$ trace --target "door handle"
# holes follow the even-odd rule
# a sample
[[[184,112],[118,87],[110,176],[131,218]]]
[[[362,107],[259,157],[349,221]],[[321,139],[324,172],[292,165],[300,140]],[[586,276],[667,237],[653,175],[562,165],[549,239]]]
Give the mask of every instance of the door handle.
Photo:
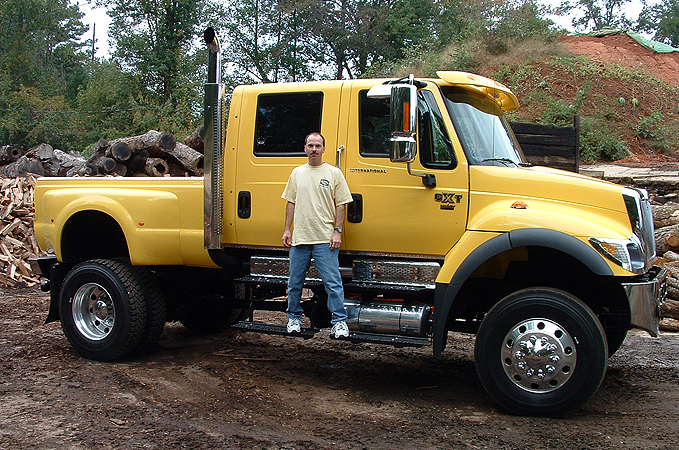
[[[251,214],[251,193],[248,191],[240,191],[238,195],[238,217],[245,219],[250,218]]]
[[[336,167],[340,167],[341,152],[346,148],[344,147],[346,146],[342,145],[337,149],[336,163]]]
[[[347,208],[347,221],[351,223],[359,223],[362,221],[363,207],[363,199],[361,194],[352,193],[353,202],[350,203]]]

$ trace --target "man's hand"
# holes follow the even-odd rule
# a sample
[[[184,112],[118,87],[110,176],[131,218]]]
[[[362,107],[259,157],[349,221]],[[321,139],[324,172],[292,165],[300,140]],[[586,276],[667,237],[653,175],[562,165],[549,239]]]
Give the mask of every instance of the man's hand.
[[[285,231],[282,237],[282,240],[284,247],[289,248],[291,247],[291,234],[290,230],[285,230]]]
[[[330,241],[330,250],[334,250],[339,248],[341,244],[341,233],[335,230],[332,235]]]

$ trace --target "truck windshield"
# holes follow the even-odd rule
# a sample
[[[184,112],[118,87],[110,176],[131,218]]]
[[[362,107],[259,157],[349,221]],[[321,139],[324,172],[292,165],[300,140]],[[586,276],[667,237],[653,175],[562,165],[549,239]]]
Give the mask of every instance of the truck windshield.
[[[517,141],[507,121],[501,116],[502,112],[496,104],[480,95],[475,95],[468,90],[459,87],[449,86],[442,89],[448,111],[466,156],[471,165],[521,166],[528,165]]]

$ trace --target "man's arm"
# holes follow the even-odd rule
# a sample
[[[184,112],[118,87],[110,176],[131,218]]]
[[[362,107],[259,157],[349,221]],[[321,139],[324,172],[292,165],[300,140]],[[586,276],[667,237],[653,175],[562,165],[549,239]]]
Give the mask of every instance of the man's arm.
[[[285,226],[284,235],[283,233],[282,239],[284,247],[288,248],[291,247],[291,228],[293,223],[295,207],[295,204],[291,202],[288,202],[286,207]]]
[[[347,205],[343,204],[336,207],[336,215],[335,228],[342,228],[344,223],[346,206]],[[335,230],[332,235],[330,242],[330,247],[332,250],[340,248],[342,238],[341,233]]]

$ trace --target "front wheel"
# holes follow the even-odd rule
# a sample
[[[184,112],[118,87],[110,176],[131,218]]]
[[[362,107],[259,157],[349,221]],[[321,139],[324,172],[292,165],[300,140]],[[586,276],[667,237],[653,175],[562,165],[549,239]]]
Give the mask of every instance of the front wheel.
[[[602,381],[606,371],[608,351],[604,331],[593,311],[579,299],[566,292],[550,288],[530,288],[517,291],[504,298],[487,313],[478,331],[475,346],[475,356],[477,371],[481,382],[488,393],[501,407],[514,414],[526,415],[561,416],[582,406],[595,393]]]
[[[59,300],[62,328],[71,345],[83,356],[90,359],[102,361],[110,361],[122,358],[136,349],[144,336],[147,318],[143,289],[138,277],[130,266],[121,261],[101,259],[83,262],[75,266],[66,276],[63,282]]]

